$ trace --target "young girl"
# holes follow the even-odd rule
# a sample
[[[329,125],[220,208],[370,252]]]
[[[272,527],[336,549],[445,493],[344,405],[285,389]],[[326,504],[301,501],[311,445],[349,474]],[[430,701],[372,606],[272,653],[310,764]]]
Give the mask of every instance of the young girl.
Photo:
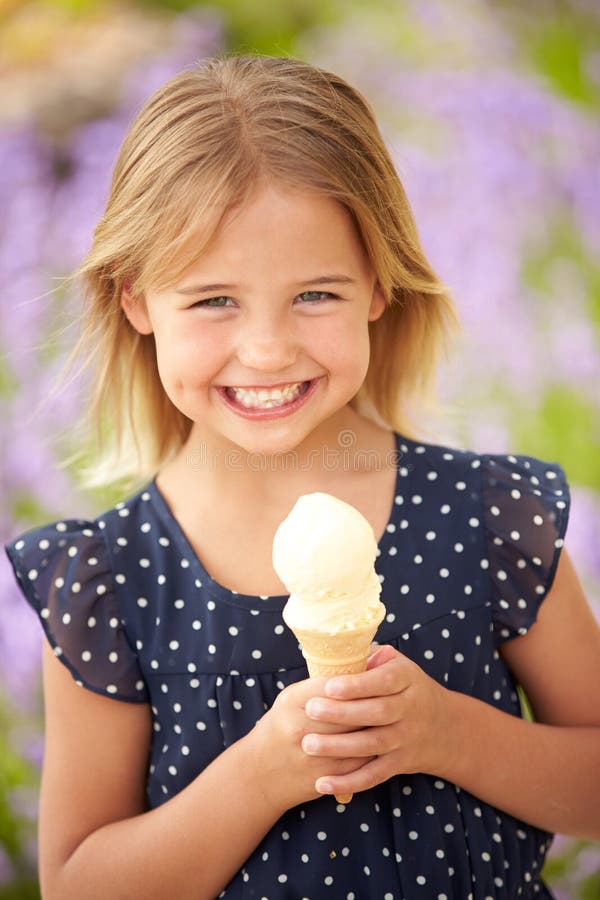
[[[46,742],[40,806],[40,869],[44,900],[255,898],[485,898],[550,897],[539,875],[553,831],[600,837],[599,633],[563,545],[569,500],[561,468],[526,457],[484,455],[418,442],[408,421],[431,387],[437,353],[453,324],[452,305],[421,251],[408,203],[366,101],[340,78],[292,59],[249,56],[209,61],[173,79],[152,96],[129,130],[116,165],[110,197],[82,271],[90,298],[85,343],[99,372],[92,412],[101,423],[112,417],[116,442],[104,452],[101,476],[137,475],[143,488],[93,521],[65,520],[28,532],[6,548],[25,594],[43,623]],[[354,505],[368,518],[380,543],[377,567],[387,612],[365,674],[309,679],[296,640],[281,620],[286,591],[271,567],[273,533],[301,493],[327,491]],[[516,684],[526,691],[536,722],[521,718]],[[350,804],[337,804],[334,794],[355,793]]]

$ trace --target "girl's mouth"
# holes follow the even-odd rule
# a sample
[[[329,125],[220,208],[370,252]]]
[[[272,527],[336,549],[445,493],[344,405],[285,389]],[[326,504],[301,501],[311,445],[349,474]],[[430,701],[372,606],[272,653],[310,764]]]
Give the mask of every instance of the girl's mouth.
[[[290,413],[296,410],[313,391],[319,379],[312,379],[269,388],[261,387],[246,388],[230,386],[217,388],[229,407],[234,409],[238,413],[251,418],[276,417]]]

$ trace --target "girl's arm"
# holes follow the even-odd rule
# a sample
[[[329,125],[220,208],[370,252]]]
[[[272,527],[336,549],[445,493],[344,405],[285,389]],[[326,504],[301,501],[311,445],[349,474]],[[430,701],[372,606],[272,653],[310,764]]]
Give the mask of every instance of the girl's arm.
[[[215,898],[240,868],[270,828],[288,807],[319,796],[314,788],[315,778],[332,768],[332,760],[309,760],[300,747],[303,734],[312,727],[303,710],[307,699],[325,686],[323,678],[300,682],[285,689],[251,733],[223,752],[180,793],[154,810],[145,811],[145,784],[152,728],[149,706],[116,701],[79,687],[45,643],[44,656],[44,681],[46,724],[46,740],[40,804],[40,875],[43,900],[138,900]],[[366,761],[354,759],[333,764],[337,772],[347,772]]]
[[[538,618],[527,634],[504,644],[500,652],[529,697],[537,721],[533,723],[511,716],[467,695],[448,690],[427,676],[416,664],[386,646],[372,657],[370,670],[363,675],[338,677],[326,683],[325,697],[309,701],[307,709],[314,721],[326,721],[346,726],[347,734],[307,736],[304,740],[305,751],[322,754],[375,756],[379,757],[348,776],[322,778],[317,785],[321,791],[343,793],[369,788],[396,773],[425,772],[450,780],[485,801],[539,828],[595,839],[600,838],[600,630],[588,606],[569,558],[563,551],[552,589],[540,607]],[[360,731],[347,730],[365,725],[372,726]]]

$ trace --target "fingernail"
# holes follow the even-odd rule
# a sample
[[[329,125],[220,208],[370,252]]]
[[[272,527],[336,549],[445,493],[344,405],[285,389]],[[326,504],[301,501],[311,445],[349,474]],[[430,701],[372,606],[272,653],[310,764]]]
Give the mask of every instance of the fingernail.
[[[307,715],[314,718],[318,718],[322,713],[323,708],[321,703],[315,699],[311,699],[306,703],[305,710]]]
[[[320,793],[329,794],[333,793],[333,788],[330,782],[322,779],[318,779],[315,784],[315,789]]]
[[[318,750],[318,738],[314,735],[305,735],[302,741],[302,746],[303,750],[307,753],[316,753]]]
[[[329,680],[328,680],[325,686],[326,693],[330,696],[341,696],[343,693],[343,682],[339,679],[334,678]]]

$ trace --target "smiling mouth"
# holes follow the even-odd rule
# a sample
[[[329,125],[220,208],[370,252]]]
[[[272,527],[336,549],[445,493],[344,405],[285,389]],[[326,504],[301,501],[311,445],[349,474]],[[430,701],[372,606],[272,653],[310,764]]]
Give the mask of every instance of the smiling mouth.
[[[228,386],[223,390],[229,400],[248,409],[261,409],[266,410],[285,406],[294,402],[307,392],[312,382],[310,380],[288,384],[282,387],[266,388],[247,388]]]

